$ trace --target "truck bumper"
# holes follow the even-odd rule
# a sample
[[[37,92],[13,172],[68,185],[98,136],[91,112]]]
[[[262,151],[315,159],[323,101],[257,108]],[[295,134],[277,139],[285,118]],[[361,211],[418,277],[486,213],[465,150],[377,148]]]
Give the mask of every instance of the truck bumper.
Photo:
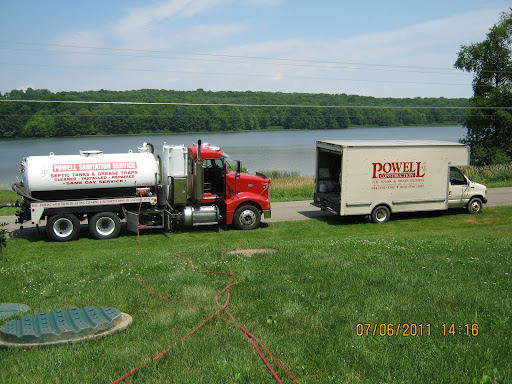
[[[270,219],[271,217],[271,210],[263,210],[263,215],[264,219]]]

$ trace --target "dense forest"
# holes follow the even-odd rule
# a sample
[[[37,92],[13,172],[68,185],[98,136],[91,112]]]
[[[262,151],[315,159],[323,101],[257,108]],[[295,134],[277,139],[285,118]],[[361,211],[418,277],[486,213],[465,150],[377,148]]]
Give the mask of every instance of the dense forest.
[[[240,131],[274,129],[334,129],[363,126],[387,127],[392,126],[462,125],[466,119],[468,99],[424,98],[405,99],[368,97],[342,94],[314,94],[298,93],[210,91],[199,89],[195,91],[180,91],[147,89],[128,91],[51,92],[45,89],[29,89],[25,91],[16,90],[0,95],[0,138],[93,135]],[[135,103],[238,104],[234,105],[198,105],[138,104]],[[48,100],[48,102],[22,102],[13,100]],[[112,104],[95,102],[124,102],[127,104]],[[57,103],[52,101],[68,101],[65,103]]]

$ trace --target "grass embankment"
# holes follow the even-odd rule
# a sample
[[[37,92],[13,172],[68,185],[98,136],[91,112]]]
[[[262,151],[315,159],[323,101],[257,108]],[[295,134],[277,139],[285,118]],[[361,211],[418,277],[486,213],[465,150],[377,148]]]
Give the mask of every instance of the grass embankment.
[[[264,174],[272,179],[270,187],[270,200],[273,202],[313,200],[314,186],[314,176],[301,176],[299,172],[266,171],[261,171]]]
[[[484,166],[470,166],[461,168],[464,173],[473,181],[484,184],[489,188],[506,187],[512,186],[512,162],[511,164],[507,164]]]
[[[0,189],[0,206],[6,204],[14,203],[17,201],[22,201],[22,198],[14,192],[10,190],[8,190]],[[12,207],[6,207],[1,209],[0,210],[0,216],[10,215],[14,215],[17,210],[19,210],[19,208]]]
[[[69,243],[48,242],[45,238],[9,239],[7,249],[0,256],[0,283],[1,301],[28,304],[31,309],[30,314],[62,308],[90,306],[112,306],[132,315],[133,323],[125,332],[79,344],[28,350],[0,349],[0,383],[27,383],[110,382],[141,365],[176,343],[169,353],[127,379],[127,383],[270,383],[274,381],[251,345],[237,327],[223,320],[231,313],[237,322],[259,338],[302,384],[315,383],[441,382],[446,383],[475,382],[512,382],[512,340],[509,335],[512,324],[512,221],[512,207],[490,207],[477,216],[456,212],[401,216],[383,225],[372,224],[361,218],[333,217],[329,219],[267,224],[254,231],[220,230],[216,227],[205,227],[165,234],[157,232],[142,234],[140,250],[136,236],[130,235],[111,240],[96,241],[83,234],[80,240]],[[229,283],[229,275],[205,273],[199,271],[229,272],[228,264],[236,275],[228,307],[182,343],[177,342],[219,309],[213,297]],[[225,255],[222,260],[222,249],[233,250],[238,248],[274,248],[276,253],[247,256]],[[277,366],[272,364],[284,382],[291,382]],[[466,325],[474,332],[478,336],[465,336]],[[397,331],[398,323],[402,326],[396,336],[379,336]],[[405,332],[404,324],[418,324]],[[222,305],[228,296],[221,294],[219,301]],[[364,324],[371,324],[368,337]],[[160,294],[175,301],[161,300]],[[452,323],[455,336],[449,334]]]

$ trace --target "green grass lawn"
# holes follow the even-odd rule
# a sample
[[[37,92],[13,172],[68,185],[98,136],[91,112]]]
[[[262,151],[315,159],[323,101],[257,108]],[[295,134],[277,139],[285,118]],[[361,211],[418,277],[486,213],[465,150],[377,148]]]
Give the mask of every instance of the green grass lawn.
[[[0,205],[15,203],[18,200],[21,204],[22,202],[22,198],[14,192],[10,190],[6,190],[0,189]],[[9,215],[14,215],[19,209],[20,208],[10,207],[5,207],[1,209],[0,210],[0,216]]]
[[[31,313],[87,306],[110,306],[132,315],[133,323],[126,331],[104,338],[76,344],[27,350],[0,349],[0,383],[108,383],[143,364],[150,363],[127,379],[126,383],[271,383],[275,381],[251,345],[237,327],[225,321],[229,313],[264,344],[301,383],[451,383],[474,382],[503,383],[512,381],[512,297],[512,207],[489,207],[477,216],[456,212],[394,216],[390,222],[382,225],[372,224],[362,218],[338,218],[266,224],[254,231],[223,230],[211,227],[167,233],[153,232],[141,235],[141,250],[136,236],[128,234],[113,240],[95,241],[84,233],[81,239],[70,243],[49,242],[46,238],[9,239],[7,247],[0,255],[0,301],[28,304],[31,308]],[[229,282],[229,275],[205,273],[201,271],[229,272],[228,266],[232,268],[237,284],[231,287],[229,306],[183,342],[178,342],[218,309],[214,298]],[[400,324],[423,324],[424,336],[380,336],[380,324],[393,324],[395,328]],[[223,251],[239,248],[273,248],[276,253],[248,255],[226,255],[222,258]],[[478,324],[478,336],[458,335],[459,325]],[[456,335],[443,335],[443,324],[456,324]],[[369,336],[358,336],[359,324],[371,324]],[[283,371],[272,364],[285,384],[292,382]],[[173,348],[155,363],[150,360],[174,344]],[[218,301],[223,304],[227,297],[225,292]],[[378,325],[376,336],[372,335],[374,323]]]

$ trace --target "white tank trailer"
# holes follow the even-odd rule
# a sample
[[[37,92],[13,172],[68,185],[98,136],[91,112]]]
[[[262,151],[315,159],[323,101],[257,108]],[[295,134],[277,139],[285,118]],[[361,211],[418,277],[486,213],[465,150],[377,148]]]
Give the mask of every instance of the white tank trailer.
[[[152,153],[148,152],[147,147],[141,147],[141,151],[137,153],[113,154],[105,154],[101,151],[80,151],[80,155],[66,155],[32,156],[25,158],[21,165],[21,170],[23,177],[23,185],[26,192],[35,199],[44,200],[60,200],[107,197],[127,196],[136,194],[136,188],[142,188],[149,187],[153,191],[157,183],[158,171],[158,166]]]

